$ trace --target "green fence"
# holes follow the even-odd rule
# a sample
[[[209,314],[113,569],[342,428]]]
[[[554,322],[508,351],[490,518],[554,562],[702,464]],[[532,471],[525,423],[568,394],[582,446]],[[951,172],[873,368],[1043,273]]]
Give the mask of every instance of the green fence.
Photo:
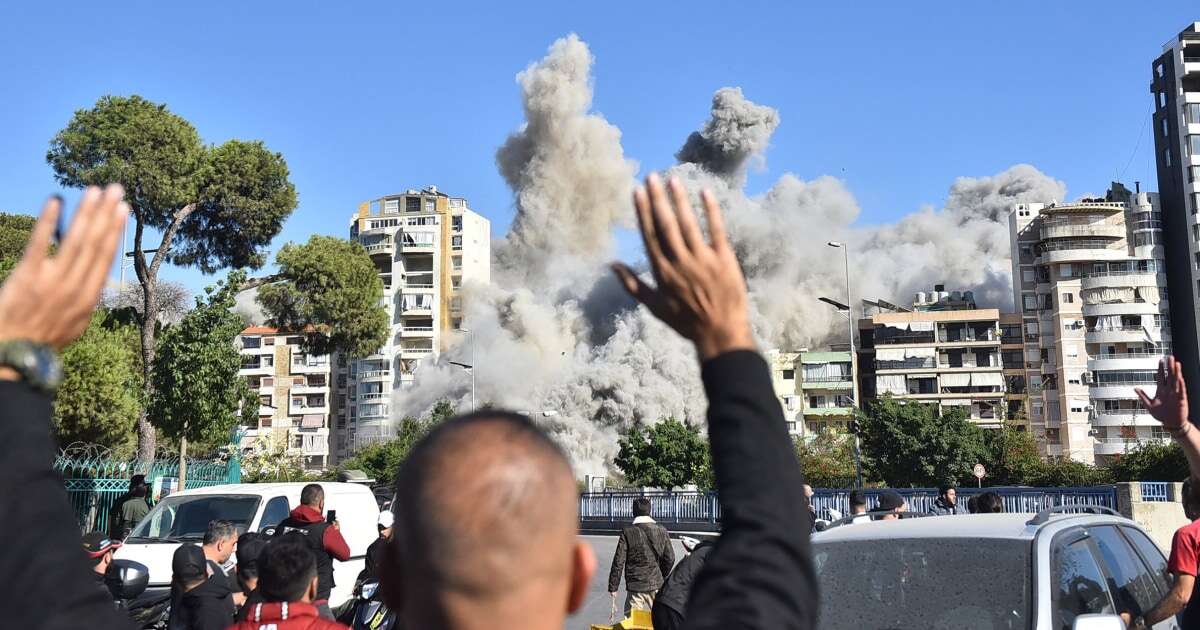
[[[157,459],[149,462],[132,459],[125,460],[88,454],[68,452],[61,453],[55,460],[54,467],[61,477],[81,531],[107,530],[110,510],[116,500],[128,490],[130,477],[136,474],[145,474],[147,482],[153,487],[157,478],[178,478],[178,459]],[[236,459],[225,461],[188,459],[186,489],[240,482],[240,468]]]

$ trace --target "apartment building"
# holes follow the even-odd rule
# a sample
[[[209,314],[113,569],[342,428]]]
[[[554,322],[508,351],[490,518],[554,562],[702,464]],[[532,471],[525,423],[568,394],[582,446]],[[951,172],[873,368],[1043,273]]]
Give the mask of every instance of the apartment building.
[[[845,346],[835,346],[832,351],[810,351],[806,349],[796,352],[769,350],[766,354],[772,373],[773,383],[787,422],[789,433],[798,436],[815,436],[829,430],[846,432],[853,412],[851,356]]]
[[[988,428],[1000,427],[1009,417],[1018,417],[1024,404],[1023,383],[1014,383],[1014,391],[1008,392],[1003,354],[1015,347],[1011,338],[1003,338],[1002,322],[1011,326],[1013,319],[994,308],[977,308],[972,292],[946,291],[939,285],[931,292],[917,293],[911,309],[881,305],[878,312],[859,321],[859,359],[860,391],[864,401],[888,395],[902,401],[935,405],[941,413],[960,410],[973,422]]]
[[[466,199],[450,196],[433,186],[420,190],[411,190],[362,203],[350,223],[350,237],[363,245],[375,263],[385,288],[384,305],[387,309],[391,328],[388,344],[366,358],[339,362],[337,370],[337,394],[344,404],[336,417],[336,459],[348,457],[361,445],[394,436],[393,403],[412,382],[418,364],[437,355],[462,328],[462,289],[465,283],[487,283],[490,279],[490,221],[470,209]]]
[[[1155,140],[1158,188],[1162,214],[1167,283],[1173,298],[1170,302],[1174,351],[1183,357],[1200,357],[1200,214],[1200,22],[1195,22],[1165,44],[1162,53],[1152,64],[1151,89],[1153,100],[1152,130]],[[1191,399],[1200,399],[1200,363],[1194,360],[1182,362]]]
[[[1013,257],[1014,298],[1022,316],[1026,375],[1031,397],[1027,412],[1034,435],[1047,455],[1068,457],[1088,463],[1104,463],[1142,442],[1165,439],[1160,426],[1141,409],[1133,390],[1139,385],[1153,391],[1155,369],[1160,358],[1171,351],[1171,335],[1163,257],[1161,213],[1157,194],[1129,190],[1115,182],[1105,197],[1068,203],[1036,203],[1016,205],[1010,216]]]
[[[300,457],[307,470],[321,470],[330,466],[330,421],[337,404],[331,394],[332,363],[330,356],[306,354],[300,346],[301,337],[268,327],[249,327],[236,338],[242,357],[242,366],[239,373],[259,395],[260,404],[256,418],[243,417],[247,429],[240,445],[244,449],[251,448],[257,440],[271,440],[277,444],[285,444],[288,452]]]

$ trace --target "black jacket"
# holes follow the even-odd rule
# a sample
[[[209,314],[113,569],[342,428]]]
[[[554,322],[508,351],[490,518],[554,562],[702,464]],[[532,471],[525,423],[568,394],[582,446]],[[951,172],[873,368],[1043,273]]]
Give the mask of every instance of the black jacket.
[[[674,564],[674,552],[667,530],[662,526],[652,521],[628,526],[623,530],[619,539],[611,567],[608,585],[609,592],[614,592],[618,590],[623,572],[626,582],[626,590],[630,592],[655,592],[661,587],[665,578]]]
[[[708,555],[713,549],[713,543],[702,543],[676,565],[665,581],[654,600],[654,607],[665,606],[681,614],[685,612],[691,589],[696,578],[703,567]]]
[[[721,355],[703,363],[701,373],[709,402],[708,419],[709,439],[722,513],[722,534],[693,585],[683,625],[686,630],[744,628],[787,630],[816,628],[819,597],[809,544],[810,516],[802,491],[803,478],[765,360],[755,351],[737,351]]]
[[[173,605],[169,627],[187,630],[224,630],[234,623],[235,607],[227,579],[222,576],[214,575],[192,590],[183,593],[177,598],[178,606]]]
[[[0,497],[21,497],[6,503],[5,518],[0,519],[0,539],[8,542],[0,556],[0,607],[4,628],[43,629],[132,630],[134,623],[114,610],[112,597],[97,587],[92,569],[81,549],[79,526],[58,475],[51,466],[57,449],[51,434],[51,409],[49,397],[20,382],[0,381],[0,443],[5,446],[0,461]]]

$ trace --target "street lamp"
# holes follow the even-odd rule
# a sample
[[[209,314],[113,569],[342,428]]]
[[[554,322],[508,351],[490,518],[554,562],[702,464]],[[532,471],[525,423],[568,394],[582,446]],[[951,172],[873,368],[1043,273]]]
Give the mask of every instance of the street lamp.
[[[450,364],[461,367],[471,374],[471,410],[473,414],[476,410],[475,385],[475,374],[474,370],[475,360],[475,346],[473,337],[471,337],[471,364],[469,364],[453,361],[449,361]],[[458,332],[470,334],[470,329],[459,328]]]
[[[854,323],[851,296],[851,283],[849,269],[849,243],[834,241],[828,241],[827,245],[833,248],[842,249],[844,257],[845,282],[846,290],[846,300],[844,304],[840,303],[828,298],[821,297],[820,300],[834,306],[839,312],[844,311],[847,318],[847,326],[851,371],[852,394],[851,398],[853,423],[857,424],[857,415],[859,392],[857,373],[857,360],[854,341]],[[856,483],[861,489],[862,485],[859,439],[857,430],[854,434],[856,467]]]

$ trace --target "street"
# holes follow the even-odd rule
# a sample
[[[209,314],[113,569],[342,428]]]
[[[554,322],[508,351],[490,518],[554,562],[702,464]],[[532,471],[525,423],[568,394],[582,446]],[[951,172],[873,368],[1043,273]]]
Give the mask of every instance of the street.
[[[568,618],[565,627],[569,630],[586,630],[594,623],[608,623],[611,606],[611,599],[607,591],[607,580],[617,542],[617,536],[590,536],[582,536],[594,549],[597,559],[597,570],[591,582],[587,598],[580,612]],[[677,561],[683,557],[684,551],[678,539],[672,539]],[[618,607],[623,606],[625,594],[623,588],[618,594]]]

